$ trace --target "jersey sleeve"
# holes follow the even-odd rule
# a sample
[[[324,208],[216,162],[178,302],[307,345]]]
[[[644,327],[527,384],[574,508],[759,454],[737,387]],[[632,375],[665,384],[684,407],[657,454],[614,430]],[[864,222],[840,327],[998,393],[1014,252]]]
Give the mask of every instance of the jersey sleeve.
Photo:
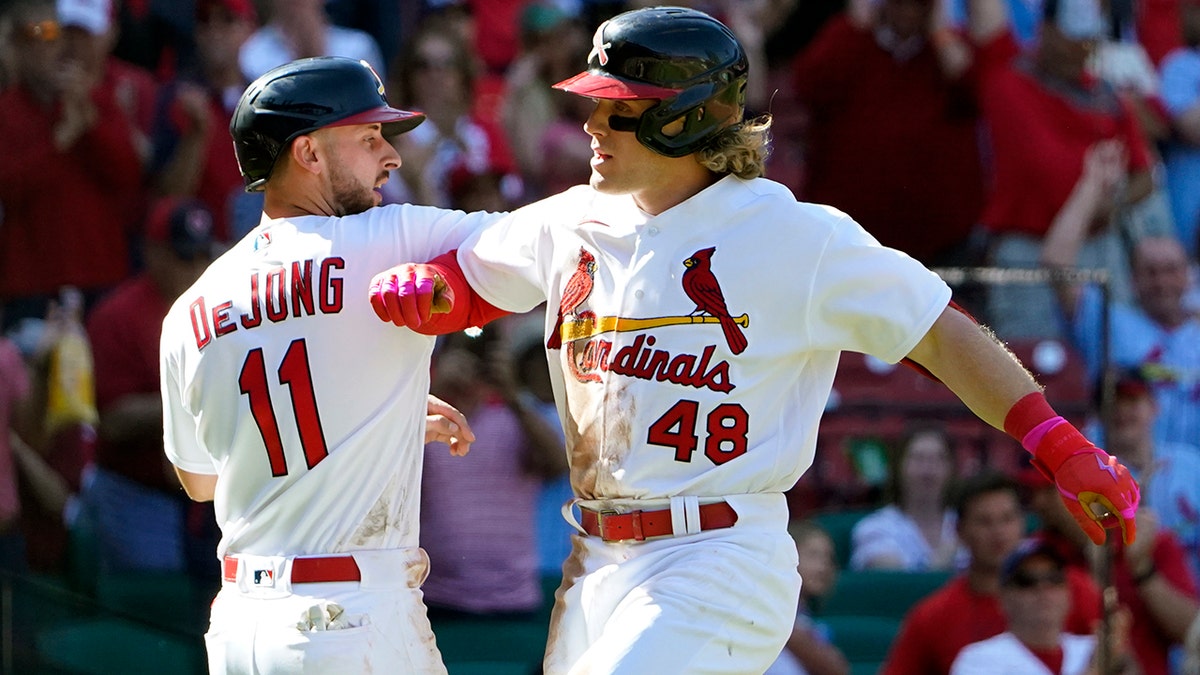
[[[163,409],[164,450],[169,461],[175,466],[186,471],[199,474],[218,474],[210,456],[196,441],[199,436],[195,417],[184,407],[179,355],[173,350],[180,342],[169,328],[170,323],[165,323],[160,350],[160,374]],[[173,322],[170,314],[166,321]]]
[[[468,212],[413,205],[402,205],[403,215],[399,221],[410,225],[400,229],[393,264],[405,262],[425,262],[459,247],[463,242],[483,228],[500,221],[506,214],[489,212]]]
[[[896,363],[912,350],[948,305],[951,297],[951,290],[940,277],[903,252],[882,246],[846,214],[837,214],[812,277],[809,325],[811,343],[818,348],[859,352],[875,356],[889,363]]]
[[[550,247],[549,217],[569,192],[517,210],[506,217],[481,229],[473,235],[459,248],[458,261],[466,279],[479,296],[495,307],[513,313],[527,312],[545,300],[549,260],[539,258],[541,249]]]

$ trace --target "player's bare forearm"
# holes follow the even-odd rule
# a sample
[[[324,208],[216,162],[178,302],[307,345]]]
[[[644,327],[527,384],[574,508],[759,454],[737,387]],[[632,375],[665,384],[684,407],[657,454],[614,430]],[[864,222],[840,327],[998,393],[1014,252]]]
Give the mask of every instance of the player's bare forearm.
[[[1125,466],[1086,439],[1076,428],[1056,413],[1041,393],[1040,387],[1018,359],[985,328],[975,323],[972,318],[951,307],[946,309],[909,356],[942,381],[980,418],[1018,440],[1033,457],[1033,464],[1057,485],[1061,497],[1069,512],[1095,544],[1104,544],[1107,529],[1119,527],[1127,545],[1136,539],[1135,515],[1141,492]]]
[[[200,502],[210,501],[214,499],[217,480],[217,474],[200,474],[186,471],[177,467],[175,471],[187,495],[195,501]]]
[[[1040,391],[1040,387],[1029,372],[1011,352],[985,327],[978,324],[969,316],[949,306],[908,356],[908,357],[927,369],[950,389],[980,418],[997,429],[1004,429],[1005,417],[1014,404],[1028,394]]]

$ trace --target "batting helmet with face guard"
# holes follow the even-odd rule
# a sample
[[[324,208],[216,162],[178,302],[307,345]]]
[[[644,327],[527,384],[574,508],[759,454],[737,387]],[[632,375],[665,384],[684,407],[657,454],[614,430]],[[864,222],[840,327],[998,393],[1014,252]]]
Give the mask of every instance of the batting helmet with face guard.
[[[703,12],[677,7],[652,7],[623,13],[601,24],[594,34],[587,70],[553,86],[558,89],[597,99],[656,99],[658,103],[644,112],[635,127],[626,129],[618,123],[614,130],[634,130],[640,143],[659,154],[670,157],[681,157],[699,150],[727,127],[741,121],[748,70],[746,54],[734,35],[726,26]],[[681,118],[683,130],[668,136],[663,128]]]

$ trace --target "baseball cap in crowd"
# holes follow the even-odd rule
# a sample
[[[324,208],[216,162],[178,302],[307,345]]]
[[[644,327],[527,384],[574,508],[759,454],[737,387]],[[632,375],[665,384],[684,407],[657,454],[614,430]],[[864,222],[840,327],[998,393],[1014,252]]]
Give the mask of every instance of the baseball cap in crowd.
[[[1119,397],[1127,397],[1149,395],[1153,391],[1150,383],[1141,368],[1127,368],[1116,372],[1114,383],[1114,394]]]
[[[1102,12],[1099,0],[1045,0],[1043,4],[1043,19],[1056,25],[1061,33],[1068,38],[1079,41],[1096,40],[1103,38],[1109,28]]]
[[[57,0],[57,11],[59,23],[64,27],[76,27],[81,28],[94,35],[106,34],[111,24],[112,12],[111,0]]]
[[[1002,565],[1000,579],[1001,586],[1024,588],[1031,588],[1043,580],[1035,577],[1023,568],[1026,562],[1037,557],[1041,557],[1050,561],[1057,572],[1056,578],[1060,584],[1064,579],[1065,562],[1061,555],[1049,544],[1039,539],[1032,538],[1022,541],[1014,551],[1007,557]]]
[[[1129,399],[1153,394],[1151,382],[1141,368],[1137,367],[1120,368],[1112,374],[1113,396],[1114,400],[1118,398]],[[1093,404],[1099,410],[1104,403],[1105,383],[1102,379],[1093,390]]]
[[[197,200],[169,197],[158,200],[152,207],[146,224],[145,240],[168,245],[174,254],[184,260],[193,260],[197,258],[212,258],[214,250],[213,216],[207,206]]]
[[[253,22],[257,20],[256,10],[252,0],[196,0],[196,17],[199,22],[204,23],[210,20],[215,12],[222,11],[226,12],[230,17]]]

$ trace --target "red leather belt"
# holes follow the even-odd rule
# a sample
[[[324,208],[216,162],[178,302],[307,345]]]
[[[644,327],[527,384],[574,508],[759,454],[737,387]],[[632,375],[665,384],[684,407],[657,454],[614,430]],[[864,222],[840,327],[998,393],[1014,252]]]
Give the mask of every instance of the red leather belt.
[[[347,555],[334,556],[293,558],[290,579],[291,583],[313,583],[359,581],[361,577],[359,568],[353,556]],[[237,582],[238,561],[237,557],[226,556],[223,560],[223,577],[226,581]]]
[[[589,535],[601,537],[605,541],[637,540],[641,541],[647,538],[674,534],[670,509],[651,511],[635,511],[628,513],[600,512],[581,507],[581,526]],[[700,530],[704,531],[731,527],[737,522],[737,512],[727,502],[716,502],[699,506],[700,520]]]

